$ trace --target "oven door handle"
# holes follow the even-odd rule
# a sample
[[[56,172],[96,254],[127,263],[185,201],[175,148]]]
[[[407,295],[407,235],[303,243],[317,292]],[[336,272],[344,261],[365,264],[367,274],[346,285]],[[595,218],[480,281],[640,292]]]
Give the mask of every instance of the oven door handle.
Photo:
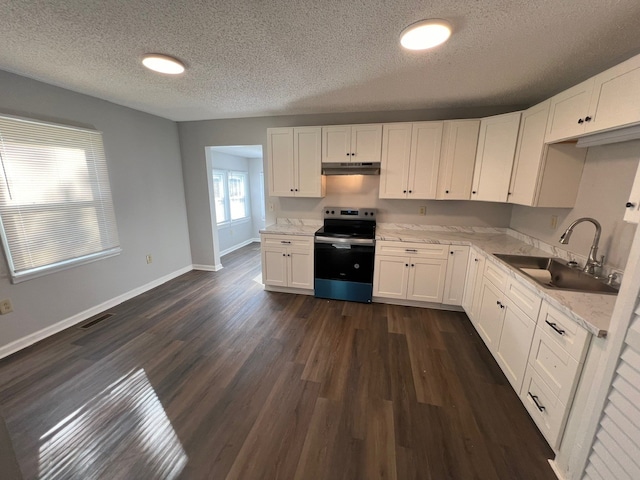
[[[315,236],[315,243],[328,244],[345,244],[352,245],[371,246],[375,245],[375,239],[363,239],[341,238],[333,237]]]

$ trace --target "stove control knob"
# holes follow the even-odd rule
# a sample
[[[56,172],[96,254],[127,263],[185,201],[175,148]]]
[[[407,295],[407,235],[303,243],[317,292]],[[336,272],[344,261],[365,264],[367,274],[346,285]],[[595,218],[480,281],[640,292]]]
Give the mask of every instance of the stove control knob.
[[[365,211],[364,214],[366,217],[368,214],[368,212]]]
[[[355,265],[354,263],[354,268],[357,269],[361,268],[360,267],[360,265],[356,263]]]
[[[332,209],[331,214],[335,214],[335,210],[334,212]]]
[[[327,211],[324,213],[329,214],[329,210],[325,210]]]

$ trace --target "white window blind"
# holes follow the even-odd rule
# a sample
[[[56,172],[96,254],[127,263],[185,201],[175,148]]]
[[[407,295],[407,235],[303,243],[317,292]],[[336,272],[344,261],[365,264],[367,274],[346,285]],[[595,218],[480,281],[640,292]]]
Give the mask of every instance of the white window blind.
[[[14,283],[79,264],[114,255],[121,252],[115,218],[101,133],[91,130],[4,116],[0,116],[0,232],[11,276]]]

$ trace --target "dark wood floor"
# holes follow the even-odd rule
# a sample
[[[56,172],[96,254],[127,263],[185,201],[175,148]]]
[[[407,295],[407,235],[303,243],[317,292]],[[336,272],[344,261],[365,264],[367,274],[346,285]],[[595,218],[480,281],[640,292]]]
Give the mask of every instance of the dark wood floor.
[[[74,327],[0,362],[0,406],[23,476],[27,479],[314,479],[555,479],[546,459],[553,455],[464,314],[378,304],[368,305],[265,292],[253,278],[260,272],[259,247],[256,243],[224,257],[225,268],[219,272],[191,272],[112,309],[113,316],[85,330]]]

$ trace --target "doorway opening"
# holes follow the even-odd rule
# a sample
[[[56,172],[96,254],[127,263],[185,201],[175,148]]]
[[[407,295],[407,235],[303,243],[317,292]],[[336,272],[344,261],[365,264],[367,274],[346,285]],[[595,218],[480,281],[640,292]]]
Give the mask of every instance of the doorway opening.
[[[223,267],[221,258],[235,251],[260,240],[259,232],[265,225],[265,207],[263,153],[262,145],[249,145],[247,146],[212,146],[206,148],[208,180],[214,255],[216,270]]]

